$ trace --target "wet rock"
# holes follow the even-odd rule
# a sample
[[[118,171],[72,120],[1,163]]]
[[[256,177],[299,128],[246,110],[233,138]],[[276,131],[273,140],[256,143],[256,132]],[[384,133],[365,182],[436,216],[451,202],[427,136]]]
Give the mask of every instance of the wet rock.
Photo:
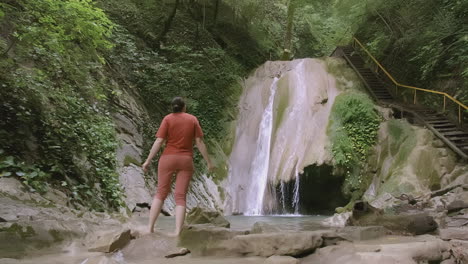
[[[271,256],[265,260],[264,264],[299,264],[299,260],[295,258],[288,256]]]
[[[131,238],[131,233],[130,229],[126,229],[122,231],[117,233],[113,232],[102,235],[88,250],[92,252],[102,252],[106,253],[113,252],[117,250],[121,249],[127,245],[130,242]]]
[[[468,228],[448,228],[446,229],[439,229],[439,234],[441,238],[441,239],[448,240],[456,239],[459,240],[464,240],[468,241]]]
[[[352,212],[344,212],[346,213],[335,214],[331,217],[325,219],[320,223],[324,226],[331,227],[342,227],[346,226],[349,220],[352,215]]]
[[[250,233],[253,234],[269,233],[280,232],[280,229],[277,227],[266,222],[257,222],[253,225],[252,229]]]
[[[214,226],[209,224],[203,224],[199,225],[190,225],[183,229],[179,237],[178,245],[189,249],[193,255],[201,255],[214,254],[207,252],[208,250],[222,241],[229,240],[233,238],[238,235],[243,235],[248,234],[248,231],[234,231],[226,228]]]
[[[195,207],[188,213],[187,218],[187,223],[192,225],[195,224],[210,224],[221,227],[229,228],[230,224],[219,212],[215,211],[210,211],[206,209],[198,207]]]

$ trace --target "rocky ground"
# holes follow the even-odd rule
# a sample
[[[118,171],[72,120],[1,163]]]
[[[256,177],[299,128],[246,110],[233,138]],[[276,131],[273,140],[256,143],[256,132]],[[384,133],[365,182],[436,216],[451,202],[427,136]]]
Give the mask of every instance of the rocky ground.
[[[323,227],[318,230],[296,232],[286,231],[280,227],[264,222],[258,222],[249,230],[231,229],[228,221],[220,214],[199,209],[193,209],[187,218],[188,224],[179,238],[171,238],[160,232],[149,234],[142,233],[147,217],[147,211],[136,213],[130,217],[100,213],[92,213],[69,209],[66,205],[66,198],[58,192],[51,192],[43,197],[38,195],[22,192],[18,182],[4,177],[0,183],[0,264],[19,263],[75,263],[79,264],[168,263],[274,263],[278,264],[299,263],[365,263],[444,263],[468,263],[468,185],[456,185],[416,198],[409,196],[394,197],[388,194],[370,203],[358,202],[352,212],[336,215],[323,221]]]

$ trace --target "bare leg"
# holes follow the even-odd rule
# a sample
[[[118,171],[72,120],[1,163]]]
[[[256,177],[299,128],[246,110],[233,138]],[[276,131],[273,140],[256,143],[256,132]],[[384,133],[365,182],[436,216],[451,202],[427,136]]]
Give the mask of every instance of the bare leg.
[[[148,228],[148,232],[153,233],[154,231],[154,225],[161,211],[163,203],[164,202],[159,199],[160,198],[154,197],[151,207],[149,217]]]
[[[186,212],[186,208],[185,206],[177,205],[175,209],[176,217],[176,224],[174,233],[171,233],[170,236],[177,237],[180,233],[183,227],[183,226],[185,219]]]

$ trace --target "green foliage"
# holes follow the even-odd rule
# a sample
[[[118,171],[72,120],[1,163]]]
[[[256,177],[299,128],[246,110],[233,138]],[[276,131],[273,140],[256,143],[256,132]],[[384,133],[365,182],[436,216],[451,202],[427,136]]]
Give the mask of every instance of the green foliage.
[[[370,149],[375,143],[378,128],[380,123],[380,119],[374,108],[373,102],[369,99],[367,95],[360,93],[346,92],[337,96],[333,105],[331,115],[331,120],[327,130],[331,138],[333,155],[335,164],[345,173],[345,183],[343,189],[344,193],[349,196],[356,192],[362,192],[367,187],[368,179],[364,179],[361,173],[361,167],[366,161]]]
[[[12,49],[12,56],[7,58],[0,63],[0,78],[2,85],[0,111],[2,118],[0,122],[0,143],[6,153],[0,155],[2,159],[11,156],[18,160],[15,173],[27,185],[38,191],[43,191],[45,186],[51,184],[70,194],[72,202],[89,205],[98,210],[105,210],[111,207],[116,208],[122,205],[122,192],[115,169],[115,151],[117,146],[114,127],[107,102],[117,95],[104,74],[103,55],[112,45],[108,38],[113,26],[102,11],[98,9],[89,0],[75,1],[70,0],[58,1],[47,0],[43,1],[17,1],[14,5],[2,4],[2,9],[8,10],[1,25]]]
[[[10,177],[15,176],[20,178],[23,184],[29,187],[30,191],[34,192],[36,191],[41,193],[46,191],[47,181],[50,177],[50,175],[31,165],[28,165],[24,162],[17,162],[14,157],[10,156],[3,156],[0,160],[0,177]],[[3,150],[0,150],[0,154],[3,154]]]

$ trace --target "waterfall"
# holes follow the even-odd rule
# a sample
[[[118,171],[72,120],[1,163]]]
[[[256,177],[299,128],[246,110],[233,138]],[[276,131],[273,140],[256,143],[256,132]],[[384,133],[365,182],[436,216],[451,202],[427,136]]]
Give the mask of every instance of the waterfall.
[[[284,213],[288,211],[292,213],[299,213],[300,183],[300,176],[306,166],[313,164],[319,165],[331,162],[330,144],[326,131],[330,113],[335,97],[339,94],[334,77],[327,72],[327,62],[317,59],[303,59],[291,61],[268,62],[257,69],[243,84],[244,90],[239,102],[239,112],[236,126],[235,139],[229,159],[228,180],[223,184],[227,191],[224,207],[226,213],[239,213],[251,215]]]
[[[268,172],[269,168],[270,148],[272,135],[273,115],[273,102],[274,102],[277,85],[277,79],[276,77],[271,85],[269,98],[267,107],[263,113],[258,132],[258,139],[253,164],[256,164],[250,169],[249,176],[252,180],[252,184],[250,185],[247,199],[251,201],[247,206],[246,210],[244,213],[248,215],[259,215],[262,213],[263,201],[265,190],[267,186]]]

